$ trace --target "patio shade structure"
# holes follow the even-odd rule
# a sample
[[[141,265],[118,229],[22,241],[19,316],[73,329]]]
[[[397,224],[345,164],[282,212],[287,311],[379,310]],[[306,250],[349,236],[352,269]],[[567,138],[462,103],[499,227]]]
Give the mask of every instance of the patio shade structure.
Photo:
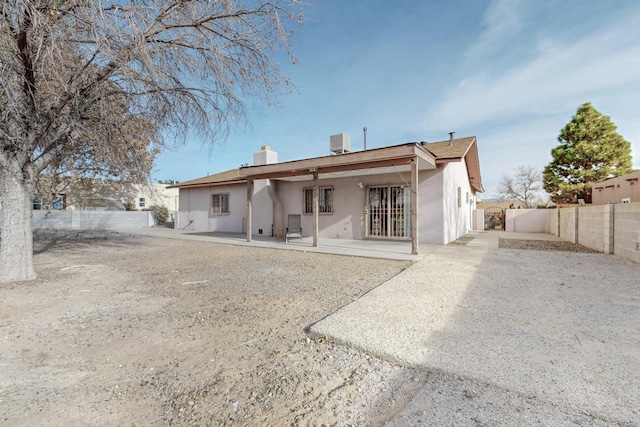
[[[264,179],[290,181],[313,181],[313,246],[318,247],[318,181],[325,178],[366,175],[374,173],[381,174],[390,172],[411,171],[411,232],[412,254],[418,255],[418,174],[420,170],[436,169],[436,159],[433,154],[426,149],[419,143],[411,143],[363,151],[264,165],[241,167],[240,174],[245,176],[247,181],[247,241],[251,241],[252,219],[252,206],[253,184],[255,180]]]

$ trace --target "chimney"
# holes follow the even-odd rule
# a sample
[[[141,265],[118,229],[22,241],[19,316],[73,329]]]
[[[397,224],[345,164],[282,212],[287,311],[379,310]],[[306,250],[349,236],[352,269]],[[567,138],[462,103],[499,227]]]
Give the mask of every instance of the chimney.
[[[271,150],[270,146],[262,146],[260,151],[254,153],[254,166],[258,166],[263,165],[278,163],[278,158],[277,153]]]
[[[453,144],[453,143],[455,132],[451,132],[449,133],[450,139],[449,137],[449,142],[448,146],[452,146]]]

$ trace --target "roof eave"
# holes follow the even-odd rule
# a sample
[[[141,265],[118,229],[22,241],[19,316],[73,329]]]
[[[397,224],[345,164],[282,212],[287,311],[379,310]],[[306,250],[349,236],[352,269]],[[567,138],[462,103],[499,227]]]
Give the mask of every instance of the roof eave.
[[[175,188],[182,189],[193,188],[208,187],[228,185],[241,184],[247,183],[247,179],[241,179],[239,180],[232,180],[217,182],[208,182],[193,184],[180,185],[176,185],[166,188]]]

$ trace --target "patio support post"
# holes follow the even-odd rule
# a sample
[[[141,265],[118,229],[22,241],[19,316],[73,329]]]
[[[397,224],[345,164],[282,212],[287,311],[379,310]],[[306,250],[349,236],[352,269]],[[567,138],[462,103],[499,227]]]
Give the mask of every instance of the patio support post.
[[[418,255],[419,250],[418,233],[418,158],[416,155],[411,162],[411,227],[412,255]]]
[[[318,236],[319,200],[318,176],[318,172],[313,172],[313,179],[314,183],[313,188],[313,247],[318,247]]]
[[[248,179],[247,182],[247,223],[246,238],[247,242],[252,242],[252,199],[254,183],[253,180]]]

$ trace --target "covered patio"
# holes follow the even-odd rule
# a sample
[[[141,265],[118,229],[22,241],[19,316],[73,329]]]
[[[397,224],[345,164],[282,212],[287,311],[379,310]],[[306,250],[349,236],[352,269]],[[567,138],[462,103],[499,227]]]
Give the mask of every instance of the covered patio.
[[[388,244],[398,248],[409,249],[412,256],[419,256],[418,229],[418,174],[420,170],[436,169],[436,158],[418,143],[410,143],[401,145],[351,153],[347,153],[301,160],[240,168],[247,181],[247,226],[246,241],[250,242],[256,237],[252,235],[252,199],[254,191],[254,181],[263,179],[287,181],[311,181],[313,185],[313,233],[311,238],[303,239],[302,245],[310,243],[310,247],[317,248],[321,246],[318,223],[319,209],[319,201],[318,180],[328,178],[382,174],[392,172],[411,172],[410,186],[411,192],[410,215],[410,248],[406,247],[406,242],[384,242],[378,241],[377,245],[382,246]],[[351,245],[358,245],[353,241],[349,241]]]

